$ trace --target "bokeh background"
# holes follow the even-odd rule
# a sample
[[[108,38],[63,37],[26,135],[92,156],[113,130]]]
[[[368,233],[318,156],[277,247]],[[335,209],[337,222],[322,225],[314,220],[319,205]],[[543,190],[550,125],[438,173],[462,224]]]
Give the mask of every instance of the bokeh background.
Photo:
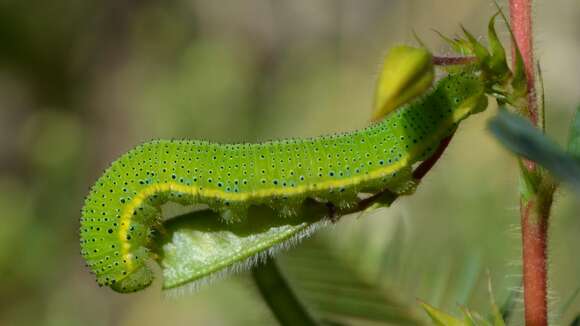
[[[78,231],[80,210],[89,187],[112,160],[138,143],[155,138],[201,138],[225,142],[256,141],[282,137],[311,136],[362,127],[368,122],[375,82],[383,54],[395,43],[414,44],[413,30],[437,53],[449,55],[449,50],[431,29],[450,35],[460,32],[459,23],[481,37],[494,10],[491,1],[366,0],[220,1],[182,0],[171,1],[139,0],[89,1],[63,0],[0,0],[0,325],[267,325],[276,323],[247,273],[227,278],[198,292],[175,299],[164,299],[158,284],[140,294],[120,295],[96,285],[79,255]],[[486,133],[485,124],[495,108],[464,123],[441,161],[413,196],[399,200],[393,208],[346,219],[280,257],[280,266],[311,309],[331,321],[337,310],[351,295],[338,291],[330,303],[322,287],[310,286],[309,276],[341,274],[336,269],[326,270],[316,255],[332,252],[349,270],[350,276],[364,281],[407,314],[423,319],[416,298],[458,314],[458,303],[485,313],[489,310],[486,270],[490,273],[498,304],[515,295],[513,324],[520,324],[521,304],[518,300],[520,256],[517,199],[517,172],[515,160]],[[580,103],[580,3],[576,0],[539,1],[535,8],[537,52],[545,78],[548,134],[563,144],[574,108]],[[564,326],[580,313],[580,300],[572,296],[580,287],[578,197],[561,190],[554,209],[550,247],[553,320]],[[374,307],[361,307],[346,320],[353,324],[399,323],[396,319],[364,312]],[[501,26],[502,36],[507,39],[506,27]]]

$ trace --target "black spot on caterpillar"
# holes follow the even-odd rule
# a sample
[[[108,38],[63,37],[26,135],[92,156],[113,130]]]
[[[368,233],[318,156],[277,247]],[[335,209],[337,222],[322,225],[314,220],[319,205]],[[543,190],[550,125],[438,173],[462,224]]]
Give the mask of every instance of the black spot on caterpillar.
[[[395,111],[381,122],[357,131],[313,138],[281,140],[255,144],[219,144],[201,141],[177,140],[156,140],[138,146],[116,160],[95,183],[85,201],[81,221],[81,252],[100,285],[107,285],[120,292],[132,292],[148,286],[153,280],[152,271],[144,264],[150,257],[149,247],[152,234],[160,221],[161,207],[166,201],[187,205],[203,203],[219,213],[225,221],[235,221],[245,218],[248,208],[253,205],[268,205],[283,215],[293,215],[306,198],[317,198],[339,206],[348,206],[357,201],[359,192],[376,193],[386,188],[395,193],[403,193],[413,187],[411,171],[414,164],[425,159],[436,149],[440,142],[454,131],[459,122],[471,114],[485,109],[487,102],[482,81],[476,73],[463,72],[444,77],[425,95]]]

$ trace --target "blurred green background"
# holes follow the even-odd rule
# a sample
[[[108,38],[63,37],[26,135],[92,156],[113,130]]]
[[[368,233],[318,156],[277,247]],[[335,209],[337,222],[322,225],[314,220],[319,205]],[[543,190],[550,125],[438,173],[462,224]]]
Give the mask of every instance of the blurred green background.
[[[268,325],[276,322],[246,273],[230,277],[196,293],[173,299],[164,299],[158,284],[139,294],[121,295],[97,286],[80,258],[78,241],[79,213],[89,187],[112,160],[138,143],[155,138],[197,138],[233,142],[316,135],[359,128],[368,123],[375,81],[383,55],[391,45],[401,43],[413,44],[413,30],[438,54],[450,53],[431,28],[451,36],[459,31],[459,23],[481,36],[495,7],[489,0],[450,1],[326,0],[165,1],[145,0],[86,1],[68,0],[0,1],[0,325]],[[279,257],[280,266],[312,310],[331,319],[334,313],[305,281],[313,274],[330,275],[338,272],[316,265],[318,247],[339,257],[359,277],[399,304],[417,309],[417,298],[458,314],[457,304],[464,304],[485,313],[489,303],[486,290],[486,270],[490,270],[497,300],[502,303],[510,293],[519,292],[520,245],[515,160],[496,143],[485,130],[485,122],[494,112],[494,108],[464,123],[441,161],[425,180],[414,196],[400,199],[393,208],[346,219]],[[544,72],[549,135],[563,143],[573,109],[580,103],[580,3],[576,0],[559,0],[535,4],[537,54]],[[580,298],[560,313],[567,300],[580,286],[580,262],[576,251],[580,244],[579,205],[575,196],[562,190],[557,196],[552,223],[550,280],[553,320],[566,325],[580,312]],[[380,318],[351,317],[352,324],[377,324]],[[513,323],[520,324],[521,304],[516,300]],[[507,30],[501,25],[502,36],[507,39]]]

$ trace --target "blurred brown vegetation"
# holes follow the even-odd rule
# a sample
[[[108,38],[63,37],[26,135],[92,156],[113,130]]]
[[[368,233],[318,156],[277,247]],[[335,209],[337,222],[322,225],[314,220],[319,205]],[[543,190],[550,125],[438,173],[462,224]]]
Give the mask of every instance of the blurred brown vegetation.
[[[39,1],[0,0],[0,325],[193,325],[271,324],[275,322],[246,274],[235,276],[179,300],[163,300],[158,284],[142,294],[120,295],[106,289],[99,289],[80,258],[78,239],[79,213],[89,186],[109,162],[134,145],[153,138],[201,138],[219,141],[255,141],[281,137],[308,136],[363,127],[368,122],[375,79],[381,59],[388,47],[397,43],[413,44],[413,29],[435,52],[446,54],[448,50],[430,29],[453,35],[461,22],[477,35],[485,35],[486,22],[494,11],[490,1],[394,1],[368,0],[274,1],[270,0],[218,1],[181,0],[169,2],[151,0],[83,1],[67,0]],[[397,233],[399,223],[406,228],[402,258],[390,261],[390,270],[399,269],[399,277],[388,287],[410,305],[418,297],[453,312],[459,302],[485,311],[488,301],[480,271],[490,269],[499,302],[519,285],[519,257],[516,161],[498,146],[485,131],[485,120],[493,113],[493,109],[464,123],[445,156],[413,197],[401,199],[393,208],[358,218],[349,218],[316,237],[348,258],[373,280],[382,250]],[[573,110],[580,101],[580,5],[577,0],[560,0],[536,4],[537,53],[544,71],[549,134],[562,142]],[[574,250],[580,245],[577,197],[563,191],[557,196],[551,244],[551,284],[555,311],[579,287],[580,261]],[[299,247],[281,258],[291,280],[300,278]],[[580,312],[578,299],[557,319],[564,325]],[[363,250],[355,244],[362,236],[367,241]],[[469,265],[453,265],[458,258]],[[424,279],[414,278],[420,270]]]

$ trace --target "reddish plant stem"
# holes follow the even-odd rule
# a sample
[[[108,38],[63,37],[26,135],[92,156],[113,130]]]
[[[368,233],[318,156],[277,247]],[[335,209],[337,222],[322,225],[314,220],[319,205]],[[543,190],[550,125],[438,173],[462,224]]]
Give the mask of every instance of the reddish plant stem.
[[[452,135],[442,140],[434,154],[420,164],[413,172],[413,177],[418,180],[421,180],[431,169],[440,158],[449,144],[453,136]]]
[[[532,0],[510,0],[510,18],[515,40],[522,56],[524,63],[527,82],[528,95],[528,109],[531,121],[534,125],[538,125],[538,112],[535,88],[535,75],[533,49],[532,13]]]
[[[546,257],[547,251],[548,216],[540,216],[539,210],[537,206],[537,201],[526,201],[522,199],[521,204],[522,245],[523,249],[523,276],[524,292],[525,320],[527,326],[544,326],[548,324],[547,311],[547,261]]]
[[[540,190],[533,197],[525,199],[522,193],[520,201],[520,210],[522,238],[523,280],[525,320],[527,326],[548,326],[547,283],[548,273],[547,260],[548,228],[552,193],[545,192]],[[535,126],[539,126],[539,120],[538,108],[535,90],[535,80],[532,29],[532,0],[510,0],[510,13],[511,25],[514,35],[515,43],[511,53],[515,53],[516,45],[523,58],[527,82],[527,101],[526,105],[530,120]],[[537,167],[533,162],[525,161],[524,167],[531,173],[537,173]]]
[[[434,65],[439,66],[459,65],[463,65],[475,62],[478,59],[475,57],[445,57],[433,56],[432,61]]]

